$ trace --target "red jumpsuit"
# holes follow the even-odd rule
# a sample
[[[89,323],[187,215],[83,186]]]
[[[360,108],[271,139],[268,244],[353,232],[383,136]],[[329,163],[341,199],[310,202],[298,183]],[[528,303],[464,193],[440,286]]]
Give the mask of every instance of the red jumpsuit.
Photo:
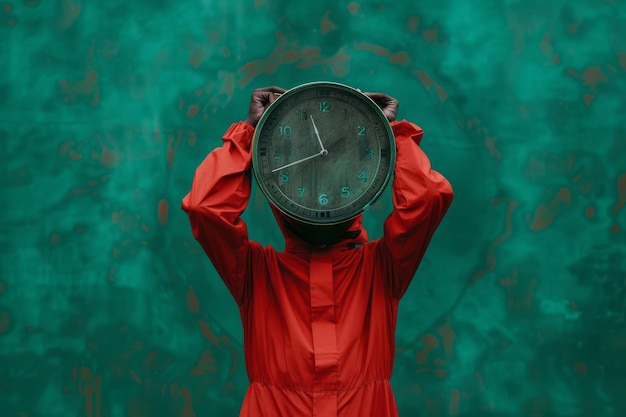
[[[394,355],[394,337],[398,304],[414,275],[430,240],[453,199],[452,187],[443,176],[431,169],[429,159],[418,146],[423,132],[417,125],[404,121],[392,123],[398,149],[392,189],[394,209],[385,221],[383,238],[367,243],[367,235],[358,216],[349,230],[361,230],[359,235],[326,248],[313,248],[287,231],[284,220],[279,213],[276,217],[286,240],[285,252],[248,240],[247,227],[240,217],[248,203],[251,184],[251,145],[254,129],[245,122],[234,123],[225,134],[223,146],[212,151],[197,169],[190,192],[183,200],[183,209],[188,213],[194,236],[202,246],[238,304],[243,325],[245,358],[250,383],[240,413],[241,417],[389,417],[399,415],[390,384]]]

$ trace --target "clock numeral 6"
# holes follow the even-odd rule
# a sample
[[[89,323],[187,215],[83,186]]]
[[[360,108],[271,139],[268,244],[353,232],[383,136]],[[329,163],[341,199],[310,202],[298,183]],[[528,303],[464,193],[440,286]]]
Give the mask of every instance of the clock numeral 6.
[[[320,194],[318,200],[321,205],[326,205],[329,203],[328,196],[328,195],[324,193],[325,194]]]
[[[342,188],[341,193],[342,197],[346,198],[350,196],[350,188],[346,186]]]

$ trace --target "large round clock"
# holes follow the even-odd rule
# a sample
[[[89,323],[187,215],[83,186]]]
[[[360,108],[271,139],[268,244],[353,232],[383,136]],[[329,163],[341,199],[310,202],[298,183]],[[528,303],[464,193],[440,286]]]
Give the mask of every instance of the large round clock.
[[[273,102],[264,113],[256,128],[253,141],[253,170],[261,190],[276,208],[296,221],[320,226],[344,223],[364,212],[380,196],[390,179],[395,161],[395,143],[391,127],[381,109],[367,96],[358,90],[342,84],[330,82],[314,82],[301,85],[287,91]]]

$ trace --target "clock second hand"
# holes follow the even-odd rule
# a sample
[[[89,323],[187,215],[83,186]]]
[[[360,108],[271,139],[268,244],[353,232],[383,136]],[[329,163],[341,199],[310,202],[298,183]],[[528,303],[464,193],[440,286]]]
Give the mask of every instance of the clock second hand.
[[[278,168],[276,168],[271,171],[272,173],[289,167],[300,163],[314,158],[320,156],[326,156],[329,152],[325,149],[324,149],[318,153],[302,159],[292,162]]]

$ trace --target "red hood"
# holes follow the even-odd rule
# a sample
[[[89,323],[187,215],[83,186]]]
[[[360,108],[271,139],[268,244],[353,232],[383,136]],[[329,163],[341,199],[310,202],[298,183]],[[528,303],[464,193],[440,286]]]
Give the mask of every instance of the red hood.
[[[319,246],[319,244],[310,243],[301,236],[298,231],[305,227],[307,228],[307,235],[311,235],[312,229],[318,229],[322,235],[325,230],[334,229],[333,233],[339,233],[341,236],[337,242],[331,244],[334,246],[342,246],[347,248],[354,247],[367,242],[368,238],[367,232],[362,223],[362,214],[353,219],[343,224],[334,226],[307,226],[292,219],[280,211],[270,204],[273,214],[285,239],[285,252],[310,251],[311,247]]]

